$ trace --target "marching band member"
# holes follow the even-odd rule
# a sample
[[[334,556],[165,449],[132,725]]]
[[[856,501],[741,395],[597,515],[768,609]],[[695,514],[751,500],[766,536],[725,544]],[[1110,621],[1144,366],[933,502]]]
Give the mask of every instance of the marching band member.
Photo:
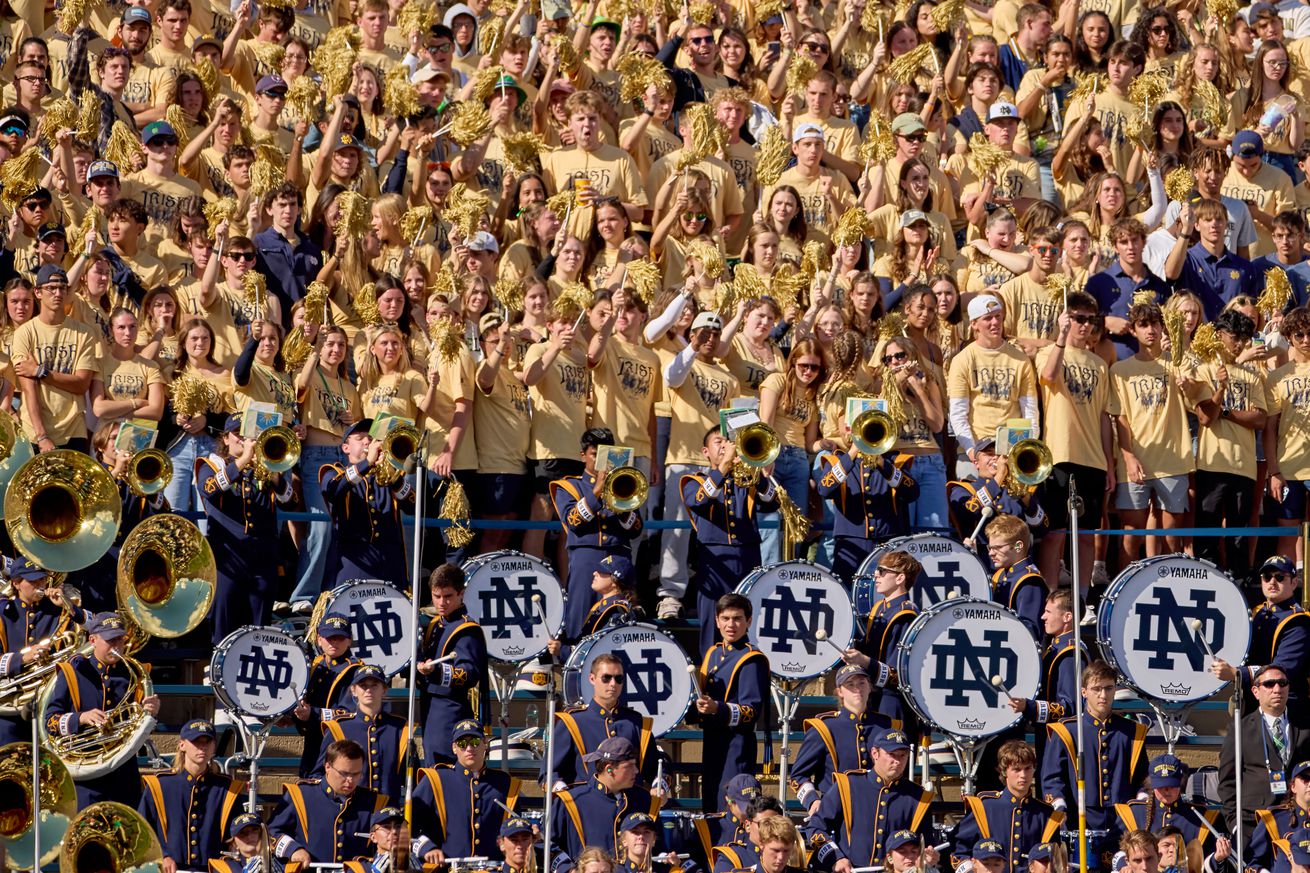
[[[52,736],[67,736],[100,729],[109,720],[109,714],[132,688],[131,674],[123,661],[127,641],[123,618],[115,613],[99,613],[89,621],[86,629],[92,649],[91,654],[79,654],[60,664],[54,678],[46,713],[46,730]],[[103,800],[114,800],[136,809],[140,800],[141,785],[134,756],[109,774],[75,782],[79,808]],[[136,701],[153,717],[159,712],[159,699],[155,694]]]
[[[917,615],[917,608],[908,594],[924,568],[911,554],[903,550],[895,550],[883,555],[875,569],[874,590],[881,598],[868,617],[862,639],[844,653],[844,660],[865,670],[877,695],[870,701],[879,713],[902,726],[915,725],[914,718],[897,689],[897,678],[890,664],[904,634]]]
[[[1299,829],[1310,827],[1310,762],[1300,762],[1292,770],[1288,782],[1290,789],[1287,799],[1277,807],[1257,810],[1255,814],[1255,824],[1244,859],[1248,869],[1263,870],[1287,869],[1281,865],[1287,854],[1287,835]]]
[[[1068,717],[1074,711],[1075,697],[1078,693],[1078,682],[1075,670],[1074,645],[1082,646],[1074,631],[1071,593],[1066,588],[1049,593],[1042,615],[1042,621],[1047,643],[1042,653],[1041,697],[1033,700],[1011,699],[1010,704],[1014,711],[1023,713],[1027,721],[1040,725]]]
[[[373,855],[346,862],[343,868],[350,873],[421,873],[424,867],[411,851],[410,842],[408,838],[409,830],[403,810],[389,806],[381,809],[373,815],[370,833],[370,842],[374,849]]]
[[[25,558],[18,558],[10,565],[9,576],[13,595],[0,600],[0,648],[5,652],[0,657],[0,677],[13,681],[29,664],[49,654],[56,637],[72,630],[72,625],[85,623],[87,611],[64,601],[62,574],[55,574],[37,566]],[[16,742],[32,742],[31,720],[17,716],[0,715],[0,745]]]
[[[691,873],[700,869],[693,860],[680,858],[676,853],[655,854],[655,847],[658,840],[657,821],[653,816],[644,812],[633,812],[625,816],[620,826],[619,843],[616,857],[619,873]]]
[[[681,498],[693,527],[693,547],[689,561],[697,576],[697,615],[707,618],[720,597],[735,590],[743,577],[761,564],[761,535],[755,521],[759,512],[776,512],[779,504],[776,487],[771,477],[772,465],[761,470],[758,478],[751,471],[744,482],[733,470],[737,458],[735,442],[724,437],[717,426],[708,430],[703,437],[702,453],[708,461],[709,472],[684,474],[681,478]],[[700,624],[700,650],[703,656],[716,643],[719,636],[713,623],[702,620]]]
[[[769,818],[760,824],[759,831],[760,849],[758,862],[754,866],[731,873],[802,873],[802,868],[798,865],[802,863],[801,839],[796,827],[788,817],[780,815]]]
[[[1133,799],[1148,775],[1145,748],[1147,726],[1112,713],[1117,677],[1113,668],[1100,660],[1090,663],[1083,673],[1081,691],[1084,698],[1083,734],[1088,744],[1082,751],[1076,748],[1076,716],[1048,724],[1047,744],[1041,769],[1041,786],[1047,802],[1063,812],[1076,797],[1074,754],[1078,755],[1087,790],[1087,828],[1107,834],[1089,840],[1090,858],[1083,859],[1086,869],[1099,869],[1108,864],[1113,842],[1107,836],[1114,824],[1114,804]]]
[[[415,854],[429,864],[442,864],[447,858],[470,857],[501,858],[496,839],[507,814],[501,803],[513,810],[519,794],[519,779],[510,777],[503,771],[486,768],[487,745],[481,725],[473,720],[462,720],[455,725],[450,735],[455,762],[422,769],[414,787],[415,829],[421,835],[415,843]]]
[[[263,858],[266,830],[259,815],[255,813],[242,813],[232,818],[228,828],[230,850],[208,860],[208,873],[263,873]],[[267,873],[281,873],[284,864],[269,852],[269,856],[273,869]]]
[[[955,829],[951,863],[957,870],[970,859],[982,861],[978,848],[988,841],[996,842],[1000,851],[998,858],[1013,869],[1019,869],[1033,847],[1054,838],[1066,819],[1065,813],[1055,811],[1052,806],[1031,796],[1037,759],[1033,748],[1022,740],[1009,740],[1002,745],[996,757],[998,770],[1005,786],[1004,790],[981,792],[976,795],[965,795],[966,814]]]
[[[495,873],[537,873],[537,864],[535,850],[535,833],[532,825],[527,819],[512,815],[501,825],[497,844],[504,859]]]
[[[919,873],[926,869],[921,860],[923,853],[923,839],[921,835],[911,830],[898,830],[886,840],[886,854],[882,868],[889,873]]]
[[[834,546],[832,571],[850,585],[864,558],[880,543],[904,532],[903,508],[918,498],[918,485],[915,479],[895,464],[890,453],[877,458],[868,457],[856,448],[840,453],[822,452],[813,474],[818,496],[833,501],[835,514],[832,535]],[[849,437],[849,423],[846,428]]]
[[[323,779],[308,779],[285,784],[283,795],[268,826],[269,833],[274,840],[273,853],[278,859],[305,865],[314,862],[340,863],[364,854],[367,848],[367,833],[374,813],[386,806],[387,797],[362,786],[365,769],[365,752],[358,744],[350,740],[332,742],[325,751],[325,774]]]
[[[182,727],[173,772],[142,776],[143,790],[138,811],[155,830],[165,853],[160,865],[162,873],[175,873],[177,869],[200,870],[209,859],[219,856],[231,821],[240,815],[246,795],[247,783],[230,778],[219,770],[214,760],[217,745],[215,727],[206,720],[193,720]]]
[[[209,524],[208,537],[217,561],[218,581],[212,612],[213,628],[212,642],[218,643],[239,626],[268,624],[277,578],[277,563],[280,552],[276,506],[292,502],[292,477],[273,473],[270,488],[262,485],[255,473],[255,441],[240,435],[242,416],[233,414],[227,418],[218,451],[195,461],[195,480]]]
[[[1218,793],[1230,831],[1235,831],[1239,807],[1243,834],[1253,833],[1255,810],[1271,808],[1287,797],[1289,784],[1287,774],[1296,763],[1310,759],[1310,725],[1292,715],[1287,706],[1290,679],[1282,668],[1275,665],[1264,665],[1251,683],[1258,705],[1255,710],[1244,714],[1239,729],[1245,751],[1242,762],[1242,795],[1237,797],[1236,750],[1233,732],[1228,733],[1220,750]]]
[[[370,437],[373,419],[362,419],[348,428],[340,446],[347,464],[325,464],[318,472],[319,485],[333,525],[331,548],[326,566],[330,585],[324,580],[323,590],[328,590],[351,579],[381,579],[397,584],[408,578],[403,524],[401,520],[401,504],[411,501],[414,491],[412,475],[417,459],[413,454],[405,462],[404,475],[387,487],[376,481],[375,471],[383,450],[383,441]]]
[[[466,579],[462,567],[447,563],[436,568],[430,576],[429,585],[436,615],[425,629],[418,672],[426,678],[422,681],[423,707],[426,712],[422,733],[425,760],[437,763],[452,762],[447,744],[455,724],[474,717],[471,695],[475,687],[481,686],[482,712],[486,712],[487,654],[485,638],[479,625],[470,618],[462,600]]]
[[[1266,560],[1260,570],[1261,588],[1266,600],[1251,611],[1252,636],[1248,663],[1241,670],[1218,658],[1213,660],[1211,670],[1217,677],[1229,681],[1239,677],[1245,689],[1265,664],[1281,666],[1286,676],[1294,680],[1289,688],[1288,709],[1299,718],[1310,716],[1310,699],[1307,695],[1307,678],[1310,674],[1310,615],[1295,598],[1300,574],[1289,557],[1277,555]]]
[[[770,672],[767,657],[746,639],[753,608],[748,598],[735,593],[726,593],[715,603],[715,622],[722,640],[706,652],[698,676],[700,695],[695,702],[695,711],[688,713],[688,723],[700,723],[703,728],[702,791],[703,811],[710,812],[724,795],[728,783],[739,773],[752,774],[758,769],[758,742],[755,725],[768,720],[761,717],[770,695]]]
[[[872,733],[901,726],[869,706],[872,688],[867,671],[856,664],[844,664],[836,673],[836,696],[841,708],[804,721],[804,737],[794,762],[789,770],[791,788],[801,805],[811,814],[817,811],[820,801],[831,785],[834,773],[866,769],[869,765],[869,739]]]
[[[959,537],[977,552],[987,567],[995,571],[987,549],[988,539],[985,528],[975,537],[972,533],[978,529],[978,522],[986,515],[1010,514],[1023,519],[1037,538],[1048,526],[1047,516],[1031,490],[1021,494],[1012,493],[1007,486],[1009,471],[1008,457],[997,454],[994,435],[977,439],[974,445],[974,464],[978,472],[977,478],[972,477],[948,483],[948,497],[953,521]]]
[[[334,716],[322,722],[323,735],[333,741],[352,740],[365,750],[363,786],[390,797],[402,797],[404,792],[404,767],[406,746],[409,741],[409,726],[404,718],[383,711],[387,687],[385,672],[373,665],[364,664],[354,668],[350,688],[355,710],[337,710]],[[312,775],[321,777],[324,771],[324,761],[321,755]]]
[[[771,817],[785,815],[784,811],[778,799],[770,795],[758,794],[747,804],[744,817],[743,834],[727,844],[715,846],[710,854],[715,873],[726,873],[734,869],[748,869],[754,867],[759,861],[759,829],[762,822]]]
[[[1187,766],[1173,755],[1164,754],[1153,758],[1150,763],[1150,777],[1151,795],[1145,799],[1139,798],[1115,805],[1116,812],[1125,831],[1144,829],[1158,834],[1164,828],[1176,828],[1186,844],[1196,843],[1205,854],[1213,851],[1214,861],[1223,862],[1232,852],[1232,844],[1226,837],[1216,840],[1202,819],[1213,825],[1219,825],[1220,810],[1203,810],[1185,801],[1180,800],[1181,788],[1187,777]]]
[[[638,785],[637,750],[627,738],[611,737],[600,743],[596,750],[584,756],[584,762],[595,766],[590,779],[556,792],[552,810],[552,873],[565,873],[576,868],[576,861],[586,847],[598,847],[613,856],[617,852],[621,823],[630,812],[644,812],[654,817],[658,815],[659,801]]]
[[[715,847],[747,838],[746,825],[748,821],[747,810],[750,804],[761,795],[761,784],[755,776],[743,773],[732,777],[727,784],[722,801],[723,812],[704,812],[692,819],[698,845],[692,843],[687,847],[696,849],[696,856],[708,865],[715,856]]]
[[[624,555],[614,554],[602,559],[593,575],[591,588],[597,599],[588,612],[580,637],[585,637],[599,632],[611,626],[632,620],[634,604],[638,602],[635,585],[635,568],[631,560]]]
[[[354,670],[364,662],[349,655],[352,639],[349,618],[339,613],[331,613],[320,621],[316,630],[316,643],[319,653],[312,661],[304,698],[294,710],[295,726],[304,738],[299,772],[302,777],[308,777],[318,759],[322,741],[322,722],[332,717],[338,707],[351,698],[347,692]]]
[[[1031,529],[1021,518],[1007,514],[999,514],[986,525],[987,549],[994,570],[991,580],[992,601],[1014,610],[1039,644],[1042,638],[1042,615],[1048,588],[1036,565],[1030,557],[1033,541]]]
[[[932,825],[930,811],[935,792],[922,789],[905,777],[909,754],[909,741],[902,731],[893,729],[878,732],[872,740],[872,769],[835,774],[833,789],[825,795],[817,812],[809,816],[803,826],[811,853],[811,868],[826,873],[849,873],[855,867],[866,867],[885,856],[887,839],[898,830],[909,830],[926,839],[932,839]],[[924,853],[929,864],[936,863],[936,851],[930,847]]]
[[[652,785],[657,771],[659,754],[654,742],[651,718],[642,715],[622,703],[626,679],[622,659],[611,651],[597,655],[591,662],[588,677],[592,690],[592,700],[587,704],[557,712],[550,741],[555,781],[551,788],[557,790],[585,779],[584,757],[608,737],[622,737],[630,741],[637,752],[638,767],[644,784]],[[544,782],[547,764],[543,761],[540,780]],[[623,561],[622,556],[606,560]]]
[[[580,443],[584,471],[581,475],[562,478],[550,482],[550,497],[565,533],[568,558],[567,598],[564,636],[570,641],[577,640],[589,611],[596,599],[590,587],[594,572],[604,558],[610,555],[631,556],[631,542],[643,532],[640,512],[613,513],[607,508],[602,499],[606,478],[596,476],[597,447],[614,444],[613,432],[609,428],[593,427],[583,432]]]

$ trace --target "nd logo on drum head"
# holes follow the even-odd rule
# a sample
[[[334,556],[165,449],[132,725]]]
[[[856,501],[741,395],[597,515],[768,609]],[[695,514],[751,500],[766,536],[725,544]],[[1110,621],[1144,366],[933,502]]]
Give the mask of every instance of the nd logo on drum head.
[[[800,560],[783,562],[754,570],[738,585],[737,592],[752,602],[753,614],[749,630],[750,640],[767,656],[772,674],[781,679],[804,679],[823,675],[840,661],[839,651],[850,647],[854,633],[854,618],[849,607],[846,587],[838,577],[816,564]]]
[[[557,576],[546,563],[532,556],[510,550],[504,550],[477,556],[464,565],[467,580],[464,601],[471,618],[480,625],[486,638],[489,657],[500,662],[517,663],[532,659],[545,651],[551,639],[557,637],[563,624],[566,595]]]
[[[625,678],[623,703],[652,720],[652,731],[657,736],[663,736],[679,724],[695,697],[695,684],[692,677],[693,665],[679,644],[672,638],[650,625],[633,624],[607,630],[581,640],[573,650],[565,667],[563,679],[564,698],[568,705],[586,705],[592,700],[592,689],[588,679],[594,659],[602,653],[616,654],[623,663]]]
[[[909,595],[921,612],[931,606],[949,599],[952,595],[987,600],[991,597],[990,577],[981,560],[961,543],[948,537],[930,533],[922,533],[888,540],[868,555],[854,579],[852,602],[857,615],[867,616],[880,599],[874,588],[874,571],[883,557],[891,551],[906,551],[922,564],[923,569]]]

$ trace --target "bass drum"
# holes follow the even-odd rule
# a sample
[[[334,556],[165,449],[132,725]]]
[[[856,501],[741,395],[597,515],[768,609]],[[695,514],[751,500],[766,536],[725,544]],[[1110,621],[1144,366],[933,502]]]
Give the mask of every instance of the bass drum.
[[[489,657],[500,662],[515,663],[531,660],[544,652],[552,639],[557,638],[563,626],[566,598],[566,592],[551,567],[538,558],[510,550],[503,550],[476,556],[464,564],[466,579],[464,602],[471,618],[483,628]]]
[[[566,706],[588,705],[593,694],[588,678],[593,660],[602,653],[616,654],[624,663],[625,681],[623,703],[643,715],[651,718],[653,732],[657,737],[665,735],[680,723],[697,695],[696,684],[693,678],[694,666],[679,644],[671,637],[651,625],[633,624],[610,629],[583,639],[574,648],[563,670],[563,694]]]
[[[1041,667],[1040,652],[1030,633],[1015,612],[991,602],[972,598],[956,598],[929,607],[911,623],[896,654],[895,665],[903,698],[924,721],[943,732],[957,738],[985,738],[1001,733],[1021,721],[1022,715],[1011,710],[1006,692],[1015,698],[1032,699],[1037,696]],[[1003,689],[993,683],[998,676]]]
[[[366,663],[381,668],[389,678],[408,667],[413,639],[413,629],[411,623],[411,602],[402,591],[390,583],[380,580],[350,580],[332,589],[323,605],[323,616],[338,613],[348,616],[352,632],[351,655]]]
[[[261,720],[275,719],[293,710],[306,692],[309,675],[309,662],[297,640],[288,634],[273,628],[247,626],[232,632],[218,644],[211,658],[209,669],[209,682],[223,707],[241,715]]]
[[[1158,701],[1179,704],[1207,699],[1227,684],[1210,673],[1208,654],[1194,623],[1217,657],[1239,667],[1246,661],[1251,641],[1251,626],[1245,597],[1231,578],[1212,563],[1182,555],[1166,555],[1134,562],[1119,574],[1108,587],[1098,611],[1097,636],[1102,655],[1139,694]]]
[[[853,581],[852,604],[857,616],[868,616],[880,599],[875,590],[875,571],[882,557],[892,551],[906,551],[922,564],[923,569],[909,595],[921,612],[954,596],[986,600],[991,597],[990,575],[978,556],[958,541],[938,534],[921,533],[890,539],[872,551],[862,564]]]
[[[748,638],[768,657],[771,673],[782,680],[806,679],[824,675],[841,660],[839,651],[850,647],[854,633],[854,617],[848,607],[848,592],[843,582],[829,571],[808,561],[794,560],[752,570],[735,591],[750,600],[753,610]]]

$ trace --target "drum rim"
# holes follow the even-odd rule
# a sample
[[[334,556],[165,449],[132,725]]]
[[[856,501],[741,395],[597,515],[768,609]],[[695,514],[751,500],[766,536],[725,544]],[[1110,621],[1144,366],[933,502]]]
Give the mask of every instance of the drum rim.
[[[520,665],[533,661],[549,648],[550,640],[561,631],[567,614],[568,592],[564,583],[550,565],[543,559],[512,549],[504,549],[491,552],[482,553],[466,560],[461,567],[466,577],[466,596],[475,574],[492,561],[502,558],[527,559],[539,565],[547,571],[550,577],[554,579],[561,596],[560,625],[552,632],[548,632],[546,640],[537,651],[514,658],[499,657],[491,652],[492,641],[483,628],[483,635],[487,648],[488,658],[498,664],[513,665]],[[471,600],[465,597],[465,607],[473,620],[481,626],[481,613],[476,615],[470,606]]]
[[[409,606],[413,604],[409,595],[390,581],[379,579],[352,579],[335,586],[327,592],[328,597],[325,603],[324,616],[331,612],[337,598],[346,591],[365,585],[382,585],[397,593],[401,600]],[[389,680],[408,668],[410,659],[407,655],[401,664],[394,670],[383,668],[381,664],[372,664],[382,669]],[[415,632],[408,621],[403,621],[402,626],[402,633]],[[407,610],[406,615],[410,614]]]
[[[795,559],[759,566],[744,576],[733,592],[749,599],[748,591],[762,576],[765,571],[786,565],[801,565],[819,570],[829,577],[839,591],[846,595],[846,586],[843,580],[827,568],[814,562],[802,559]],[[769,657],[770,676],[781,681],[805,681],[825,675],[841,662],[842,658],[834,652],[834,660],[824,668],[815,672],[802,674],[780,673],[774,668],[774,659]],[[850,636],[841,647],[846,650],[854,644],[857,624],[855,609],[850,610],[851,628]],[[748,625],[747,637],[752,644],[764,651],[758,644],[754,635],[755,616]],[[850,598],[843,596],[841,603],[847,603]],[[830,646],[819,647],[832,651]],[[833,639],[834,643],[841,644],[839,640]]]
[[[569,657],[562,666],[561,687],[562,698],[566,706],[589,705],[590,701],[581,696],[571,700],[568,695],[570,674],[581,676],[586,662],[586,656],[582,657],[581,663],[574,665],[574,660],[582,652],[590,650],[600,638],[615,632],[637,628],[654,632],[666,638],[682,656],[688,666],[698,670],[695,664],[680,644],[668,633],[661,628],[647,622],[632,622],[621,625],[611,626],[581,639],[575,644]],[[652,715],[652,734],[657,738],[665,736],[682,724],[696,697],[696,683],[692,683],[684,707],[668,729],[662,732],[655,730],[656,717]],[[636,712],[635,707],[625,704]],[[579,682],[579,689],[584,686]]]
[[[960,547],[960,551],[952,554],[962,554],[973,558],[981,573],[982,584],[990,588],[990,577],[982,560],[959,540],[945,534],[925,531],[917,533],[899,536],[885,541],[868,553],[855,574],[852,575],[851,594],[851,609],[858,615],[867,615],[869,610],[862,610],[856,602],[857,592],[865,588],[874,577],[873,573],[865,571],[865,566],[876,556],[880,556],[908,541],[932,539],[949,541]],[[915,589],[911,588],[908,594],[909,599],[920,612],[935,604],[920,605],[915,595]],[[950,601],[950,597],[937,603]],[[966,594],[962,596],[969,597],[973,595]]]
[[[310,669],[309,659],[301,645],[299,640],[280,627],[252,625],[246,625],[232,631],[215,645],[211,654],[209,675],[210,685],[220,702],[227,704],[226,708],[239,715],[262,720],[279,718],[294,710],[308,688],[302,688],[300,693],[290,706],[280,711],[271,711],[264,713],[253,713],[238,704],[235,698],[230,695],[222,683],[221,661],[226,660],[226,654],[241,636],[257,632],[277,634],[284,637],[289,647],[299,654],[304,664],[304,681],[308,684]]]

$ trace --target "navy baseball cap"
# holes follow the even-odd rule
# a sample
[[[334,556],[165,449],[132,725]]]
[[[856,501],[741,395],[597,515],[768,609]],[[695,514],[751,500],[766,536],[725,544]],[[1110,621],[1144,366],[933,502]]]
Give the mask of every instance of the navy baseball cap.
[[[235,433],[240,431],[243,417],[239,414],[230,414],[225,421],[223,431],[230,433]]]
[[[451,736],[452,743],[468,737],[473,737],[484,738],[483,728],[476,720],[466,719],[456,723],[452,729]]]
[[[653,829],[656,828],[656,823],[654,818],[650,814],[639,812],[628,814],[623,820],[620,828],[621,832],[628,832],[642,826],[647,826]]]
[[[370,821],[372,827],[399,820],[404,821],[405,817],[402,810],[393,806],[386,806],[374,813]]]
[[[1258,19],[1262,17],[1279,17],[1277,8],[1273,3],[1263,2],[1258,2],[1251,5],[1248,15],[1249,21],[1253,24]]]
[[[505,838],[512,837],[520,834],[533,832],[532,824],[527,819],[517,816],[512,816],[504,821],[500,829],[499,836]]]
[[[909,743],[906,734],[902,731],[893,729],[880,732],[872,738],[871,747],[886,752],[892,752],[909,750]]]
[[[620,555],[608,555],[599,562],[598,572],[611,576],[620,587],[628,587],[632,580],[634,569],[632,561],[627,557]]]
[[[583,756],[584,762],[589,764],[606,763],[614,763],[637,759],[637,752],[631,741],[623,737],[609,737],[601,742],[594,751]]]
[[[1028,855],[1029,861],[1040,860],[1050,860],[1053,854],[1054,846],[1052,842],[1044,842],[1038,844],[1031,849]]]
[[[1186,777],[1187,769],[1183,762],[1174,756],[1166,754],[1155,757],[1151,762],[1150,771],[1151,784],[1153,788],[1176,788],[1181,786]]]
[[[317,631],[318,635],[328,638],[336,636],[343,636],[348,637],[352,636],[350,623],[347,617],[339,613],[332,613],[325,617],[318,626]]]
[[[122,16],[122,20],[124,24],[128,24],[136,22],[142,22],[148,24],[152,24],[152,18],[150,13],[146,8],[133,6],[125,10]]]
[[[157,121],[146,125],[142,131],[141,138],[142,143],[147,145],[155,139],[162,137],[171,137],[177,140],[177,135],[176,131],[170,123],[166,121]]]
[[[88,180],[101,177],[106,177],[119,178],[120,175],[117,166],[112,161],[104,160],[95,160],[88,167],[86,176]]]
[[[1262,137],[1254,130],[1242,130],[1236,134],[1232,142],[1232,152],[1235,157],[1249,158],[1261,156],[1266,152]]]
[[[48,576],[50,572],[35,564],[26,558],[20,557],[13,561],[9,570],[9,576],[11,580],[40,581]]]
[[[975,441],[974,446],[975,451],[990,451],[994,450],[995,444],[995,439],[992,437],[984,437]]]
[[[275,73],[261,77],[258,81],[256,87],[256,94],[274,93],[281,92],[284,96],[288,88],[288,83],[279,75]]]
[[[1304,776],[1310,780],[1310,761],[1302,761],[1292,768],[1289,781],[1293,781]]]
[[[247,812],[238,815],[231,820],[229,827],[229,836],[234,837],[243,830],[248,827],[261,827],[262,821],[257,814]]]
[[[919,845],[920,841],[919,835],[912,831],[903,829],[895,832],[888,838],[885,844],[885,851],[891,852],[912,844]]]
[[[1299,865],[1310,865],[1310,828],[1303,827],[1292,832],[1287,838],[1289,844],[1292,863]]]
[[[189,722],[183,726],[179,733],[179,737],[183,740],[192,741],[205,737],[212,739],[216,739],[216,731],[214,726],[211,722],[201,719],[197,719]]]
[[[1267,570],[1284,573],[1288,575],[1295,575],[1296,569],[1292,560],[1288,557],[1280,555],[1276,555],[1267,559],[1264,563],[1261,568],[1262,573]]]
[[[359,433],[369,433],[373,424],[373,419],[369,418],[365,418],[354,423],[344,434],[343,439],[347,439],[352,436]]]
[[[984,839],[975,844],[972,851],[972,856],[975,860],[982,861],[993,859],[1005,859],[1006,855],[1003,847],[998,841],[991,839]]]
[[[869,678],[868,672],[862,667],[856,664],[846,664],[837,671],[836,678],[836,685],[840,686],[845,682],[852,678],[861,677]]]
[[[757,778],[749,774],[739,774],[731,778],[725,789],[725,795],[729,802],[744,804],[748,803],[754,798],[761,794],[761,784]]]
[[[42,224],[37,231],[37,237],[38,241],[44,241],[53,236],[58,236],[67,239],[67,233],[64,226],[58,222],[53,221]]]
[[[382,669],[374,665],[366,664],[356,667],[352,678],[351,685],[358,685],[365,681],[374,680],[386,685],[386,676]]]
[[[107,641],[118,639],[126,635],[125,623],[120,615],[114,612],[102,612],[93,616],[87,624],[86,630],[89,635],[97,635]]]
[[[46,264],[41,266],[36,275],[35,284],[39,286],[56,282],[66,285],[68,284],[68,279],[66,271],[60,266],[53,264]]]

